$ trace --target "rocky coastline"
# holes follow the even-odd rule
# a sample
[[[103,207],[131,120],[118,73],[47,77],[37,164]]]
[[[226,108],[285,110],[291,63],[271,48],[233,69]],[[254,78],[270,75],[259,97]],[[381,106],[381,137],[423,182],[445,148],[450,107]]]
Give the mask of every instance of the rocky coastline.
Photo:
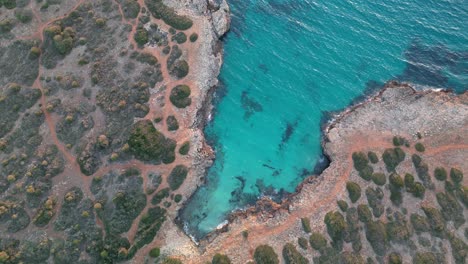
[[[295,236],[300,230],[300,217],[304,210],[310,207],[314,208],[311,224],[314,228],[324,230],[323,218],[326,211],[337,207],[336,203],[327,200],[343,197],[345,193],[342,177],[346,179],[350,176],[348,171],[351,166],[349,159],[351,149],[358,148],[346,142],[346,138],[353,137],[360,137],[359,133],[377,137],[376,141],[391,139],[395,135],[404,135],[412,140],[416,140],[418,132],[428,140],[433,139],[435,146],[446,144],[445,136],[440,132],[441,127],[446,128],[447,138],[454,133],[461,133],[456,142],[463,147],[468,141],[466,137],[467,125],[463,117],[467,112],[466,103],[468,99],[468,93],[457,95],[448,90],[435,89],[417,90],[410,84],[391,81],[386,84],[384,88],[364,101],[355,105],[350,106],[332,119],[325,128],[322,143],[325,155],[331,159],[330,166],[319,176],[311,176],[306,179],[297,187],[296,192],[284,198],[281,203],[277,203],[266,197],[262,198],[253,206],[245,210],[233,212],[228,218],[228,223],[221,228],[212,232],[200,241],[198,250],[200,254],[193,263],[208,259],[215,253],[221,251],[230,256],[234,263],[242,263],[248,260],[253,246],[266,241],[280,252],[278,244]],[[255,238],[246,246],[240,235],[245,230],[249,230]],[[364,140],[362,148],[366,142],[371,146],[379,144],[366,139],[359,139]],[[371,126],[366,128],[358,125],[351,125],[354,122]],[[325,196],[334,190],[333,197]],[[420,116],[419,112],[423,113],[428,112],[427,116]],[[399,115],[404,112],[403,123]],[[429,123],[427,117],[435,120]],[[340,148],[348,150],[341,153]],[[252,230],[264,230],[256,233]],[[409,111],[403,108],[414,108]],[[321,206],[313,206],[316,202]],[[408,105],[411,101],[415,106]],[[451,116],[449,119],[443,115]],[[269,230],[280,230],[275,232]]]

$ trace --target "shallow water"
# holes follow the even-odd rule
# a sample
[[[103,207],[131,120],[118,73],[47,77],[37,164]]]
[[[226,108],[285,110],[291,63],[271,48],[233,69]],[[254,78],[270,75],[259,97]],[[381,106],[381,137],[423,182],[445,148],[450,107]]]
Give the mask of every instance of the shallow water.
[[[364,95],[381,87],[383,83],[391,79],[405,80],[424,85],[453,88],[458,91],[468,90],[468,3],[462,0],[403,0],[373,1],[352,1],[334,0],[322,1],[300,0],[231,0],[230,4],[232,11],[232,27],[225,40],[225,59],[220,78],[223,84],[216,93],[214,118],[206,129],[206,136],[216,151],[216,161],[207,176],[207,185],[199,189],[180,215],[187,231],[198,239],[217,227],[232,210],[251,204],[262,194],[278,197],[285,192],[293,192],[298,183],[313,172],[316,165],[322,158],[320,145],[321,133],[320,127],[328,112],[342,109]]]

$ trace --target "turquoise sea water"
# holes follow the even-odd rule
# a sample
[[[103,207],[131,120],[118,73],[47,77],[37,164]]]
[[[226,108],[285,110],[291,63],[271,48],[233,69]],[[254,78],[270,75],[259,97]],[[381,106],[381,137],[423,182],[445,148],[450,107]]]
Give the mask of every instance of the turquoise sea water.
[[[214,117],[205,130],[208,139],[216,151],[216,160],[207,175],[207,184],[198,190],[187,205],[180,213],[181,220],[188,232],[198,239],[224,221],[229,212],[252,203],[261,195],[270,195],[277,198],[285,192],[292,192],[303,178],[312,174],[316,165],[323,161],[320,143],[321,137],[321,125],[327,117],[327,113],[342,109],[364,95],[381,87],[383,83],[391,79],[405,80],[424,85],[453,88],[458,91],[468,90],[468,2],[463,0],[408,0],[362,1],[329,0],[325,1],[298,0],[231,0],[232,18],[232,29],[225,39],[225,59],[220,78],[223,84],[216,93]]]

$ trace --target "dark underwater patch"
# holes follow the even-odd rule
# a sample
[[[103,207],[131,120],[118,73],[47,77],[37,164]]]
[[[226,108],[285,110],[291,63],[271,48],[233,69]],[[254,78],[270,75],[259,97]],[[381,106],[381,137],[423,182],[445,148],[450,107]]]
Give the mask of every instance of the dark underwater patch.
[[[400,81],[405,81],[428,86],[447,88],[452,88],[459,92],[467,89],[466,85],[459,82],[451,82],[446,72],[463,75],[468,73],[468,51],[463,51],[459,52],[450,50],[446,47],[442,45],[434,46],[425,45],[416,39],[409,46],[405,53],[405,58],[407,62],[406,66],[402,73],[396,79]]]
[[[244,110],[244,119],[247,120],[255,113],[257,112],[261,112],[264,110],[263,109],[262,105],[251,97],[249,96],[247,91],[243,91],[241,97],[241,103],[242,107]]]

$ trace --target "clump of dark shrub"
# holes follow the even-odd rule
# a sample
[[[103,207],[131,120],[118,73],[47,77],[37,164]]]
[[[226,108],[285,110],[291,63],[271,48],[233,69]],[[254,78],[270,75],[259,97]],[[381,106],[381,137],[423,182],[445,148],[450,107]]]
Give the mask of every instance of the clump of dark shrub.
[[[152,248],[149,253],[149,256],[153,258],[156,258],[160,256],[160,248],[154,247],[156,248]]]
[[[371,163],[375,164],[378,163],[379,159],[376,153],[372,151],[369,151],[368,154],[368,159],[369,159]]]
[[[171,115],[166,118],[166,122],[168,131],[174,131],[178,129],[179,127],[179,125],[177,119],[172,115]]]
[[[141,26],[139,26],[136,30],[135,34],[134,35],[134,39],[136,43],[137,43],[139,47],[143,47],[147,42],[148,44],[149,39],[147,30]]]
[[[415,144],[415,149],[419,152],[424,152],[425,150],[425,148],[423,144],[419,142]]]
[[[412,215],[411,213],[410,220],[412,225],[415,231],[419,233],[422,232],[426,232],[430,231],[430,226],[428,222],[426,217],[420,215],[415,213],[413,213]]]
[[[309,262],[306,258],[299,253],[293,244],[290,243],[286,243],[283,248],[282,253],[284,259],[286,264],[308,264]]]
[[[446,221],[453,221],[456,228],[457,228],[466,222],[465,221],[463,214],[463,210],[462,206],[458,203],[455,197],[450,193],[444,193],[440,192],[435,195],[440,206],[440,207],[444,209],[441,211],[442,215]]]
[[[461,183],[463,179],[463,175],[462,171],[456,168],[451,168],[450,172],[450,176],[453,182],[457,185]]]
[[[363,179],[367,181],[370,181],[372,179],[373,171],[373,167],[369,166],[366,166],[365,168],[360,171],[359,172],[359,176]]]
[[[306,233],[310,233],[311,232],[310,219],[308,218],[301,218],[301,222],[303,229]]]
[[[346,223],[342,214],[338,212],[328,212],[325,216],[325,217],[324,221],[327,227],[327,231],[330,237],[334,243],[339,249],[341,246],[342,242],[346,228]]]
[[[407,140],[405,138],[398,136],[394,136],[393,139],[393,145],[396,147],[402,146],[408,144]]]
[[[445,168],[441,167],[437,167],[436,169],[435,167],[434,174],[435,178],[440,181],[445,181],[447,178],[447,170],[446,172]]]
[[[383,214],[384,210],[384,207],[382,203],[382,200],[384,196],[382,189],[378,188],[378,187],[374,189],[369,187],[365,191],[369,206],[372,208],[373,214],[375,217],[379,217]]]
[[[1,0],[0,3],[0,7],[1,9],[2,5],[7,9],[14,9],[17,5],[16,0]]]
[[[352,157],[355,169],[358,171],[360,171],[367,167],[369,161],[367,157],[364,153],[360,152],[354,152],[352,155]]]
[[[405,159],[405,155],[404,151],[400,148],[396,148],[390,149],[386,149],[383,154],[382,158],[386,166],[388,172],[392,172],[395,171],[396,167]]]
[[[173,191],[178,189],[182,184],[184,181],[186,177],[188,172],[188,168],[186,166],[182,165],[179,165],[175,166],[169,175],[167,180],[170,187]]]
[[[386,181],[386,177],[384,173],[373,173],[372,176],[372,181],[377,185],[381,186],[385,185]]]
[[[466,260],[468,256],[468,252],[467,250],[468,246],[462,239],[458,238],[455,234],[451,233],[448,234],[448,239],[450,243],[452,251],[452,255],[455,260],[455,264],[462,264],[466,263]]]
[[[400,264],[404,263],[402,261],[401,255],[395,252],[393,252],[389,254],[388,259],[388,264]]]
[[[359,254],[346,251],[341,253],[340,260],[341,260],[340,263],[347,264],[363,264],[365,263],[364,258]]]
[[[198,38],[198,34],[196,33],[192,33],[189,38],[191,42],[195,42]]]
[[[345,237],[344,238],[345,242],[351,242],[352,246],[355,251],[359,251],[361,249],[362,245],[360,238],[360,231],[361,227],[359,223],[359,216],[357,211],[356,208],[352,207],[347,210],[346,215],[347,228],[345,233]]]
[[[187,37],[185,33],[181,32],[178,32],[178,33],[173,36],[172,36],[171,40],[177,42],[175,43],[181,44],[185,43],[187,41]]]
[[[341,211],[346,212],[348,208],[348,203],[347,205],[346,201],[342,200],[338,200],[337,203]]]
[[[180,146],[179,150],[179,154],[183,155],[187,155],[190,149],[190,143],[191,142],[187,141],[185,142]]]
[[[178,30],[186,30],[191,27],[193,23],[191,19],[185,16],[176,15],[176,11],[172,8],[165,5],[162,0],[145,0],[145,3],[148,9],[154,17],[158,19],[162,19],[166,24]]]
[[[174,140],[170,139],[164,137],[164,135],[156,130],[151,121],[147,120],[142,120],[134,124],[128,143],[131,151],[135,156],[138,159],[146,161],[151,161],[169,163],[173,162],[175,158],[175,150],[176,144]]]
[[[169,197],[170,189],[168,188],[164,188],[160,190],[152,197],[151,203],[154,205],[156,205],[158,204],[165,198]]]
[[[385,224],[379,220],[375,221],[371,221],[366,224],[366,237],[372,247],[374,251],[377,255],[381,256],[385,255],[388,245],[388,239]]]
[[[306,250],[308,247],[308,243],[307,239],[303,237],[299,237],[298,240],[298,244],[302,249]]]
[[[218,253],[213,256],[211,264],[231,264],[231,261],[228,256],[221,254]]]
[[[16,18],[22,23],[27,23],[31,21],[33,16],[33,14],[31,10],[29,9],[16,8],[14,12]]]
[[[189,87],[186,85],[178,85],[171,90],[170,99],[171,103],[178,108],[184,108],[190,105],[191,103],[191,98],[189,97],[191,92]]]
[[[135,237],[134,245],[133,246],[138,249],[149,243],[153,240],[155,236],[166,219],[166,209],[158,207],[148,208],[148,212],[141,217]]]
[[[422,210],[423,210],[427,218],[429,224],[432,231],[432,234],[438,237],[442,237],[444,234],[446,224],[443,216],[440,211],[435,208],[426,206],[422,206]]]
[[[357,211],[359,219],[361,222],[366,223],[370,222],[372,219],[372,214],[369,208],[366,204],[361,204],[357,207]]]
[[[136,19],[140,11],[140,6],[137,0],[123,0],[122,7],[123,13],[125,18],[130,19]]]
[[[279,264],[279,261],[278,256],[274,251],[272,247],[267,245],[259,245],[255,250],[254,255],[254,259],[257,264]]]
[[[386,224],[386,226],[388,237],[390,241],[400,243],[405,242],[409,239],[410,235],[410,232],[407,226],[407,222],[405,218],[405,216],[398,212],[395,212],[394,217],[394,219],[393,219]]]
[[[431,252],[418,252],[414,255],[413,260],[413,264],[425,264],[432,263],[437,264],[435,263],[440,263],[436,256]]]
[[[314,232],[310,235],[309,239],[310,245],[313,249],[320,251],[326,247],[327,245],[327,241],[322,235],[322,234],[315,232]]]
[[[428,165],[424,162],[422,161],[421,157],[416,154],[413,154],[412,157],[413,164],[416,170],[418,176],[422,182],[424,186],[425,187],[429,189],[433,189],[434,187],[429,174],[429,170]]]
[[[351,201],[353,203],[357,201],[360,198],[361,194],[361,189],[359,185],[357,183],[353,182],[349,181],[351,182],[347,182],[346,187],[347,190]]]
[[[182,195],[180,194],[176,194],[174,197],[174,202],[179,203],[182,199]]]

